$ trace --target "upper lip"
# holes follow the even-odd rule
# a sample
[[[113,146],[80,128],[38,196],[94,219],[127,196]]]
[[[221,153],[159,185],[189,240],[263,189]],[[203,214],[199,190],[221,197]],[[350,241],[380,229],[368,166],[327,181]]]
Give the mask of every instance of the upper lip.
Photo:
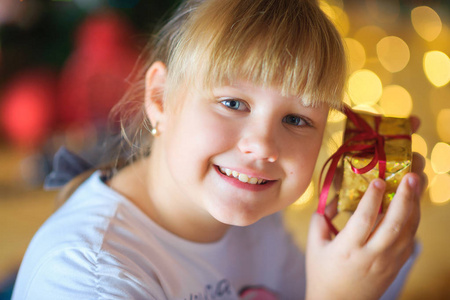
[[[272,181],[277,180],[260,172],[255,172],[257,171],[241,168],[237,168],[224,166],[220,165],[216,165],[219,169],[222,168],[229,169],[236,172],[247,175],[250,179],[252,177],[265,180],[266,181]]]

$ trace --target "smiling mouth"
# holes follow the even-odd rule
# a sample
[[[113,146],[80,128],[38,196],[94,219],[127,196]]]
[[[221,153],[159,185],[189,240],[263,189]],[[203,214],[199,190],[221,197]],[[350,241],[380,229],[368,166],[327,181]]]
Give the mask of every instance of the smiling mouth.
[[[238,172],[227,168],[219,167],[218,168],[219,170],[222,174],[227,176],[231,178],[234,178],[244,183],[246,183],[254,185],[262,185],[267,183],[268,181],[266,180],[254,177],[250,177],[249,175],[241,173]]]

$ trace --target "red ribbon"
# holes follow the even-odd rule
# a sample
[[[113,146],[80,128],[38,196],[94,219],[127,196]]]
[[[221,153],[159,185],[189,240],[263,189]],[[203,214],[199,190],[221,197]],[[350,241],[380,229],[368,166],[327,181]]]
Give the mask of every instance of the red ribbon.
[[[319,185],[322,180],[323,173],[327,165],[330,164],[326,175],[324,181],[319,198],[317,213],[323,215],[330,229],[336,236],[339,232],[332,223],[330,219],[325,213],[328,195],[338,164],[342,156],[348,152],[356,152],[361,155],[373,155],[372,160],[365,166],[361,168],[357,168],[351,165],[352,170],[357,174],[364,174],[375,168],[378,163],[379,167],[379,178],[385,180],[386,166],[386,155],[384,145],[386,139],[411,139],[411,135],[382,135],[378,133],[380,122],[381,124],[381,116],[374,116],[375,124],[375,128],[373,128],[362,118],[353,111],[349,106],[344,105],[344,113],[350,121],[354,124],[357,129],[347,130],[356,134],[350,138],[327,160],[322,169],[320,174]],[[365,144],[357,143],[363,141],[367,142]],[[379,208],[381,213],[382,207]]]

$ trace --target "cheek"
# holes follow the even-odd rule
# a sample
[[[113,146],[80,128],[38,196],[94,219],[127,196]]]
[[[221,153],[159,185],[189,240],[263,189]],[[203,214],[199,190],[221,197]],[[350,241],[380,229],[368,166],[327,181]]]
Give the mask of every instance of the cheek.
[[[202,176],[203,172],[210,166],[209,164],[212,157],[225,151],[233,146],[233,141],[232,137],[237,135],[233,133],[233,128],[228,128],[226,123],[210,113],[199,110],[195,111],[184,111],[168,129],[167,150],[170,165],[180,168],[179,166],[183,165],[186,171],[193,175]]]
[[[290,181],[293,188],[297,194],[301,194],[305,191],[309,184],[312,178],[321,144],[321,140],[317,139],[312,139],[297,146],[292,150],[290,159],[286,160],[287,176],[291,179]]]
[[[236,135],[233,129],[224,122],[221,119],[214,115],[205,113],[190,120],[191,124],[189,126],[191,129],[191,133],[187,141],[189,148],[197,154],[203,156],[214,155],[227,150],[233,145],[233,139]]]

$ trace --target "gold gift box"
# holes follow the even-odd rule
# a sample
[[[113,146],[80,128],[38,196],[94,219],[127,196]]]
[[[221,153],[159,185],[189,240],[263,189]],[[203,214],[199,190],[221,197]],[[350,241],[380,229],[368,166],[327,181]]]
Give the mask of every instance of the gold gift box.
[[[390,203],[403,176],[411,170],[412,155],[411,146],[411,140],[406,138],[393,138],[387,136],[411,135],[410,123],[409,119],[380,116],[376,116],[364,113],[357,113],[371,128],[375,128],[375,119],[380,118],[378,133],[385,137],[384,148],[386,156],[386,170],[385,175],[386,187],[386,191],[384,195],[382,211],[386,211]],[[356,151],[345,153],[343,157],[343,177],[338,204],[338,211],[355,211],[358,204],[371,181],[379,176],[379,163],[371,170],[364,174],[357,174],[352,170],[352,166],[359,169],[369,164],[374,155]],[[344,135],[344,142],[359,133],[354,132],[359,129],[348,118]],[[374,140],[358,142],[353,141],[348,145],[361,144],[374,144]]]

